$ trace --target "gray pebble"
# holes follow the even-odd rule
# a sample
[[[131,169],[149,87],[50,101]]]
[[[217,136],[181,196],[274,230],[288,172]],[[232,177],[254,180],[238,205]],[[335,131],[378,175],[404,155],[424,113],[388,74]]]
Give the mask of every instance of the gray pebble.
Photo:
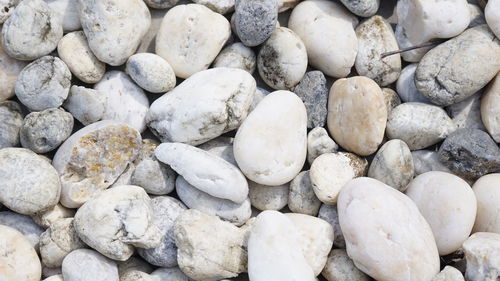
[[[344,5],[348,9],[353,13],[361,17],[369,17],[374,15],[378,10],[380,4],[380,0],[341,0],[341,1]]]
[[[254,73],[256,66],[256,56],[252,49],[239,42],[228,46],[224,48],[214,60],[213,67],[222,67],[237,68],[242,69],[250,73]]]
[[[73,251],[64,258],[62,265],[62,274],[65,281],[84,281],[88,280],[97,281],[119,281],[118,269],[116,263],[93,250],[87,249],[80,249]]]
[[[165,281],[163,280],[174,281],[189,281],[190,279],[177,267],[173,267],[171,268],[160,268],[152,272],[151,276],[156,276],[160,278],[160,280]]]
[[[145,90],[154,93],[164,93],[169,91],[175,87],[176,83],[176,77],[174,71],[168,62],[158,55],[149,53],[139,53],[128,58],[126,65],[126,71],[135,83]]]
[[[399,96],[403,102],[419,102],[423,103],[432,104],[430,100],[419,92],[415,85],[414,79],[415,75],[415,70],[417,69],[418,63],[413,63],[415,64],[410,64],[403,68],[398,79],[396,83],[396,89]]]
[[[22,0],[0,0],[0,23],[4,23],[10,16],[13,12],[15,8],[19,3]]]
[[[481,97],[483,93],[479,92],[464,100],[448,107],[446,109],[452,119],[459,129],[462,128],[474,128],[484,130],[486,130],[482,122],[481,117],[481,109],[480,111],[481,103]]]
[[[73,116],[69,113],[60,109],[55,108],[53,109],[48,109],[38,112],[33,112],[27,115],[20,130],[20,140],[23,147],[28,148],[37,153],[45,153],[55,149],[71,135],[74,123]]]
[[[387,107],[388,112],[388,116],[395,107],[401,104],[401,100],[398,95],[395,91],[389,88],[382,88],[382,93],[384,97],[385,102]]]
[[[20,73],[15,85],[15,92],[20,101],[32,111],[39,111],[50,108],[56,108],[62,105],[68,95],[71,84],[71,73],[66,64],[60,58],[49,56],[45,56],[26,66]]]
[[[105,110],[107,97],[96,90],[80,86],[72,85],[68,97],[65,102],[63,106],[68,111],[79,121],[85,126],[95,122],[99,121],[103,118]]]
[[[289,190],[289,183],[277,186],[268,186],[259,184],[252,181],[248,180],[249,194],[250,201],[252,206],[262,211],[269,210],[280,210],[286,206],[288,202]]]
[[[148,7],[156,9],[165,9],[170,8],[176,5],[178,1],[179,0],[144,0],[144,1]]]
[[[308,128],[322,127],[326,124],[327,110],[327,101],[329,93],[326,83],[325,75],[319,70],[307,72],[293,91],[302,99],[306,107],[308,118]]]
[[[223,137],[218,137],[198,146],[199,148],[219,157],[223,159],[237,167],[238,166],[234,157],[233,146],[233,138]]]
[[[477,5],[469,3],[468,5],[470,13],[470,17],[471,19],[468,27],[466,28],[471,28],[476,26],[486,24],[486,22],[484,14],[482,9]]]
[[[14,147],[19,145],[19,132],[22,125],[23,119],[21,108],[17,102],[11,101],[0,102],[0,148],[10,147]]]
[[[345,249],[334,249],[329,253],[328,259],[324,268],[321,274],[329,281],[368,281],[372,279],[356,267],[353,261],[349,257]]]
[[[318,215],[318,218],[322,219],[328,222],[333,226],[334,230],[334,238],[333,245],[336,247],[340,248],[345,249],[346,246],[344,237],[342,231],[340,227],[338,216],[337,207],[331,205],[323,204],[320,208]]]
[[[441,146],[438,153],[439,159],[442,163],[457,175],[469,180],[474,180],[486,174],[500,170],[500,149],[491,137],[485,132],[478,129],[459,129],[447,137]]]
[[[0,225],[5,225],[14,228],[20,232],[28,239],[37,252],[39,249],[40,235],[45,231],[35,223],[31,217],[19,214],[9,211],[5,211],[0,213]]]
[[[147,273],[151,273],[153,270],[153,266],[139,257],[133,256],[131,257],[125,261],[118,261],[118,270],[120,277],[128,272],[135,271],[139,271]]]
[[[288,206],[291,211],[295,213],[299,213],[314,216],[318,214],[319,209],[321,205],[321,201],[317,198],[314,192],[313,187],[309,175],[309,171],[302,171],[291,181],[290,185],[288,201]]]
[[[235,19],[235,30],[242,43],[250,47],[256,46],[261,44],[269,38],[276,26],[278,15],[278,0],[237,0],[235,4],[235,11],[234,15]]]
[[[322,127],[316,127],[309,132],[307,138],[307,159],[310,165],[315,159],[322,154],[327,153],[335,152],[338,150],[338,146],[333,139],[329,136],[327,131]]]
[[[453,173],[449,169],[440,162],[439,163],[438,155],[437,151],[425,150],[418,150],[412,152],[413,163],[414,167],[414,172],[415,176],[431,171],[440,171],[444,172]]]

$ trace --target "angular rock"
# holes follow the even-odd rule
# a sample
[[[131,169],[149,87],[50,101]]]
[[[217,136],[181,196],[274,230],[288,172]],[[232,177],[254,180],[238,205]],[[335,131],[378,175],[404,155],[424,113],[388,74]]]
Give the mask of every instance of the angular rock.
[[[31,216],[34,222],[45,229],[49,228],[49,227],[59,219],[70,218],[74,217],[75,210],[67,208],[58,203],[53,207],[45,211],[37,213]]]
[[[61,219],[53,223],[40,237],[40,251],[42,262],[46,267],[60,267],[65,257],[71,252],[77,249],[87,247],[80,239],[75,231],[73,224],[73,218],[64,218],[66,219]]]
[[[327,131],[322,127],[316,127],[309,132],[307,138],[307,159],[309,164],[312,164],[315,159],[322,154],[335,152],[338,150],[338,146],[333,139],[329,136]]]
[[[214,61],[213,66],[214,68],[219,67],[238,68],[246,71],[251,74],[255,71],[256,65],[256,56],[254,52],[250,47],[246,47],[243,43],[239,42],[228,46],[223,49],[217,56]]]
[[[328,89],[326,83],[326,79],[324,75],[321,71],[310,71],[305,74],[297,85],[293,90],[296,95],[300,97],[306,106],[308,121],[307,128],[323,127],[325,126],[327,115],[327,109]]]
[[[8,147],[14,147],[19,145],[20,139],[19,133],[23,122],[23,116],[20,105],[16,102],[12,101],[4,101],[0,103],[0,149]]]
[[[500,144],[500,73],[495,76],[490,85],[485,91],[481,101],[480,111],[480,115],[484,125],[489,133],[496,142]]]
[[[249,196],[251,204],[253,207],[263,211],[268,210],[279,210],[285,207],[288,203],[289,185],[288,183],[282,185],[276,186],[268,186],[259,184],[249,180]]]
[[[353,262],[349,257],[344,249],[333,249],[330,253],[325,267],[322,272],[322,276],[326,278],[329,281],[369,281],[370,277],[358,269]]]
[[[44,230],[37,225],[30,217],[23,215],[18,214],[14,212],[6,211],[2,211],[4,212],[0,212],[0,225],[8,226],[22,233],[26,239],[28,239],[30,243],[38,253],[39,247],[40,236]]]
[[[62,266],[62,274],[65,281],[78,281],[83,280],[106,281],[119,281],[118,269],[115,263],[111,260],[103,256],[97,252],[89,249],[79,249],[71,252],[64,260]]]
[[[494,233],[479,232],[474,234],[466,240],[462,246],[464,250],[467,263],[467,268],[465,276],[467,280],[474,281],[496,281],[500,275],[500,234]]]
[[[253,47],[261,44],[269,38],[276,27],[278,16],[278,0],[238,0],[235,4],[234,22],[236,34],[245,46]]]
[[[172,68],[168,63],[168,62],[158,55],[147,53],[140,53],[129,57],[126,66],[126,72],[140,87],[147,91],[154,93],[162,93],[167,92],[174,88],[176,83],[176,79],[175,74]]]
[[[346,248],[345,241],[339,222],[338,215],[337,207],[332,205],[322,204],[318,214],[318,218],[322,219],[330,223],[332,226],[334,230],[334,236],[333,245],[338,248],[344,249]]]
[[[321,201],[317,197],[314,192],[313,186],[310,179],[309,170],[301,172],[291,181],[289,191],[288,202],[288,206],[291,211],[295,213],[299,213],[313,216],[317,215],[321,205]]]
[[[472,187],[477,201],[477,214],[474,225],[473,232],[492,232],[500,234],[500,216],[497,215],[500,213],[500,190],[497,185],[500,181],[500,173],[495,173],[483,176],[476,181]]]

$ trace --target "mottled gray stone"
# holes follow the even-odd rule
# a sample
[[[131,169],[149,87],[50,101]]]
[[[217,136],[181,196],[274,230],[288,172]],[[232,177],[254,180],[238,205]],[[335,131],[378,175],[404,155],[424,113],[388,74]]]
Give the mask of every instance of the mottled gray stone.
[[[444,172],[453,173],[449,169],[440,162],[439,163],[438,155],[437,151],[425,150],[417,150],[412,152],[412,156],[414,165],[414,172],[415,176],[431,171],[440,171]]]
[[[344,249],[335,249],[330,252],[325,267],[322,272],[323,277],[324,277],[329,281],[368,281],[372,279],[356,267],[353,261],[349,257],[347,253]]]
[[[62,267],[62,274],[65,281],[81,281],[85,280],[102,281],[119,281],[118,269],[116,263],[93,250],[87,249],[80,249],[73,251],[63,260]]]
[[[459,129],[462,128],[473,128],[477,129],[486,130],[482,122],[481,117],[481,109],[480,111],[482,94],[483,93],[479,92],[464,100],[460,102],[454,104],[446,108],[447,111],[452,119]]]
[[[337,207],[331,205],[323,204],[320,209],[318,214],[318,218],[322,219],[328,222],[333,226],[334,230],[334,236],[333,245],[336,247],[340,248],[345,249],[346,246],[344,237],[342,231],[340,227],[338,216]]]
[[[10,147],[14,147],[19,145],[20,138],[19,137],[19,132],[23,122],[23,117],[20,105],[16,102],[12,101],[5,101],[0,103],[0,148]]]
[[[253,50],[240,42],[228,46],[224,48],[214,60],[213,67],[222,67],[237,68],[242,69],[252,74],[255,70],[256,66],[256,56]]]
[[[4,23],[10,16],[13,12],[16,6],[18,5],[21,0],[1,0],[0,3],[0,23]]]
[[[350,11],[358,16],[365,17],[369,17],[373,15],[377,12],[378,9],[380,4],[380,0],[341,0],[341,1]]]
[[[270,186],[259,184],[250,180],[248,180],[249,191],[248,195],[250,199],[251,205],[255,208],[262,211],[269,210],[279,210],[285,207],[288,204],[289,186],[288,182],[282,185],[274,186]]]
[[[302,171],[292,180],[290,184],[288,202],[288,206],[291,211],[295,213],[299,213],[314,216],[318,214],[319,209],[321,205],[321,201],[317,198],[314,192],[313,187],[309,175],[309,171]]]
[[[4,211],[0,213],[0,225],[5,225],[13,228],[17,230],[23,234],[30,242],[38,253],[39,247],[40,235],[45,231],[40,227],[28,216],[18,214],[14,212],[8,211]]]
[[[384,97],[384,101],[385,100],[388,112],[388,116],[389,116],[392,110],[397,106],[401,104],[401,100],[398,94],[393,90],[389,88],[382,88],[382,93]]]
[[[261,44],[270,37],[276,26],[278,15],[278,0],[237,0],[235,4],[235,12],[234,16],[235,26],[235,30],[242,43],[250,47],[256,46]]]
[[[311,71],[306,73],[302,79],[292,91],[302,99],[306,107],[308,118],[308,122],[307,124],[308,128],[322,127],[325,125],[327,116],[327,101],[329,93],[327,88],[325,75],[320,71]]]
[[[179,0],[144,0],[145,4],[151,8],[158,9],[165,9],[170,8],[176,5]]]

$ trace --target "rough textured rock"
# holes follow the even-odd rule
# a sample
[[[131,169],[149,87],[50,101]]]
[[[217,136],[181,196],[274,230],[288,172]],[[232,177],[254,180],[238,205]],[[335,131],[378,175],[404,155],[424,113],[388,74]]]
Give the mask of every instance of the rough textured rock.
[[[103,256],[97,252],[89,249],[79,249],[71,252],[64,260],[62,266],[62,274],[65,281],[79,281],[83,280],[106,281],[119,281],[118,269],[115,263],[111,260]]]
[[[370,277],[361,271],[355,266],[353,262],[349,257],[344,249],[333,249],[330,253],[325,267],[322,272],[322,276],[326,278],[329,281],[369,281]]]
[[[485,127],[494,140],[498,143],[500,143],[500,71],[492,81],[489,87],[485,91],[481,101],[480,111],[480,115]]]
[[[480,178],[474,183],[473,188],[474,193],[477,200],[477,214],[474,225],[473,232],[492,232],[500,234],[500,216],[497,215],[500,214],[500,190],[497,185],[500,181],[500,173],[495,173],[493,174],[485,175]]]
[[[73,31],[81,29],[81,25],[79,15],[79,10],[77,0],[44,0],[48,5],[51,9],[53,11],[60,17],[63,30],[65,32]]]
[[[498,38],[500,38],[500,2],[497,0],[490,0],[492,1],[488,1],[484,11],[484,15],[489,27],[496,36]]]
[[[310,71],[305,74],[297,85],[293,90],[294,93],[301,98],[306,107],[308,120],[307,128],[324,127],[327,116],[327,110],[328,88],[327,88],[325,75],[320,71]]]
[[[11,57],[6,53],[0,44],[0,102],[8,99],[16,95],[14,90],[16,81],[18,75],[21,71],[27,64],[27,62],[15,59]],[[0,13],[5,10],[0,8]]]
[[[58,203],[53,207],[45,211],[37,213],[31,216],[34,222],[45,229],[49,228],[53,223],[60,219],[69,218],[74,218],[75,210],[67,208]]]
[[[496,281],[500,275],[500,234],[494,233],[479,232],[474,234],[464,242],[463,247],[467,263],[467,268],[465,276],[467,280],[474,281]]]
[[[30,243],[34,248],[38,253],[39,247],[40,236],[44,230],[37,225],[30,217],[23,215],[18,214],[14,212],[6,211],[2,211],[4,212],[0,212],[0,225],[4,225],[15,229],[23,234],[25,238],[29,240]]]
[[[276,27],[278,16],[278,0],[238,0],[235,4],[234,22],[235,26],[235,33],[245,46],[253,47],[261,44],[269,38]]]
[[[415,84],[415,72],[417,68],[418,64],[414,63],[410,64],[403,68],[398,79],[396,83],[396,89],[399,96],[403,102],[418,102],[423,103],[432,104],[430,100],[422,94],[420,93]]]
[[[159,9],[165,9],[170,8],[177,4],[177,2],[180,0],[144,0],[144,1],[150,8]]]
[[[23,116],[20,105],[16,102],[12,101],[4,101],[0,103],[0,149],[8,147],[14,147],[19,145],[20,139],[19,133],[23,122]]]
[[[358,0],[354,1],[350,0],[341,0],[342,4],[344,4],[350,11],[358,16],[363,17],[367,17],[372,16],[376,13],[378,9],[380,4],[380,0]]]
[[[249,180],[249,196],[251,204],[253,207],[263,211],[266,210],[279,210],[285,207],[288,203],[289,185],[288,183],[282,185],[276,186],[272,186],[262,185]]]
[[[432,279],[431,281],[464,281],[464,277],[461,272],[457,269],[453,267],[449,266],[445,266],[443,270]]]
[[[482,95],[481,91],[477,93],[462,101],[447,107],[447,110],[450,116],[457,127],[458,128],[474,128],[478,129],[485,130],[485,128],[481,119],[481,112],[480,110]]]
[[[256,65],[256,56],[253,50],[240,42],[232,44],[226,47],[218,54],[213,63],[213,67],[219,67],[238,68],[246,71],[251,74],[255,71]]]
[[[225,14],[234,10],[235,0],[194,0],[195,3],[203,5],[209,8],[215,12],[222,14]]]
[[[13,12],[15,8],[20,2],[22,0],[4,0],[0,1],[0,23],[2,23],[3,24],[10,16]]]
[[[321,205],[321,201],[317,197],[314,192],[313,186],[310,179],[309,171],[302,171],[291,181],[289,189],[288,202],[288,206],[291,211],[295,213],[299,213],[313,216],[317,215]]]
[[[384,101],[385,100],[388,113],[388,117],[394,108],[402,103],[400,98],[397,92],[396,92],[390,88],[382,88],[382,93],[384,97]]]
[[[333,139],[329,136],[327,131],[322,127],[316,127],[309,132],[307,138],[307,159],[309,164],[312,164],[315,159],[319,156],[325,153],[330,153],[338,151],[338,146]]]
[[[53,223],[40,237],[40,251],[42,262],[46,267],[61,267],[64,258],[71,252],[77,249],[87,247],[80,239],[75,231],[73,224],[73,218],[66,218],[64,219],[60,219]]]
[[[161,57],[157,55],[149,53],[141,53],[130,56],[126,65],[126,72],[140,87],[147,91],[154,93],[162,93],[167,92],[174,88],[176,83],[176,79],[175,74],[171,66]]]
[[[440,162],[437,151],[425,150],[417,150],[412,152],[412,156],[414,165],[414,172],[415,176],[431,171],[440,171],[444,172],[453,173],[449,169]]]
[[[322,219],[330,223],[334,229],[334,236],[333,245],[338,248],[345,249],[346,245],[345,244],[345,240],[342,231],[340,227],[338,216],[337,207],[332,205],[322,204],[318,214],[318,218]]]
[[[63,107],[71,113],[75,119],[79,121],[85,126],[95,122],[99,121],[103,118],[106,107],[106,103],[107,97],[98,91],[93,89],[87,88],[81,86],[73,85],[70,89],[68,97],[63,105]]]

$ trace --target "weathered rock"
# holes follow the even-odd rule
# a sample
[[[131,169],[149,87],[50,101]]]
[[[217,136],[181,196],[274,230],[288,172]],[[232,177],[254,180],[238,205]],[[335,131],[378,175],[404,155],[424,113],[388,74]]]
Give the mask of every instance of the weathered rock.
[[[0,225],[4,225],[12,228],[22,233],[26,239],[28,239],[30,243],[38,253],[39,247],[40,236],[44,230],[37,225],[30,217],[23,215],[18,214],[14,212],[6,211],[2,211],[4,212],[0,212]]]
[[[418,64],[414,63],[410,64],[403,68],[397,81],[396,84],[397,93],[403,102],[417,102],[429,104],[432,104],[430,100],[426,97],[420,93],[415,84],[415,72],[417,68]]]
[[[172,68],[168,63],[168,62],[161,57],[157,55],[149,53],[141,53],[130,56],[126,65],[126,72],[140,87],[147,91],[154,93],[162,93],[167,92],[174,88],[176,83],[176,79],[175,74]]]
[[[262,185],[249,180],[249,196],[251,205],[259,210],[279,210],[285,207],[288,203],[289,185],[288,183],[282,185],[276,186],[272,186]]]
[[[358,16],[363,17],[367,17],[372,16],[376,13],[378,9],[380,4],[380,0],[361,0],[355,1],[345,0],[341,0],[342,4],[344,4],[350,11]]]
[[[74,118],[81,122],[85,126],[101,120],[103,118],[106,107],[106,103],[107,97],[99,91],[93,89],[87,88],[81,86],[73,85],[70,89],[68,97],[62,106],[72,114]]]
[[[500,275],[500,234],[494,233],[479,232],[474,234],[464,242],[463,247],[467,263],[467,268],[465,276],[467,280],[474,281],[496,281]]]
[[[124,261],[118,261],[117,263],[118,267],[118,271],[120,278],[125,274],[128,272],[141,271],[141,272],[150,273],[153,271],[153,266],[148,263],[142,259],[134,256],[133,256],[128,259]]]
[[[194,0],[195,3],[203,5],[209,8],[215,12],[222,14],[225,14],[234,10],[235,0]]]
[[[326,79],[324,75],[321,71],[310,71],[305,74],[297,85],[293,90],[294,93],[301,98],[306,107],[308,120],[308,128],[322,127],[325,125],[327,116],[327,109],[328,89],[326,83]]]
[[[370,277],[361,271],[355,266],[353,262],[349,257],[344,249],[333,249],[330,253],[327,260],[326,265],[322,272],[322,276],[326,278],[329,281],[369,281]]]
[[[147,273],[137,270],[130,270],[120,276],[120,281],[158,281],[158,278],[154,277]]]
[[[485,130],[484,126],[481,119],[481,113],[480,109],[482,92],[479,92],[462,101],[447,107],[447,110],[450,116],[457,127],[458,128],[474,128],[478,129]]]
[[[165,9],[170,8],[176,5],[179,0],[144,0],[144,1],[147,5],[148,6],[155,9]]]
[[[331,88],[328,103],[328,119],[327,121],[328,129],[334,140],[341,146],[347,150],[363,156],[369,155],[375,152],[383,139],[385,129],[387,120],[387,111],[384,98],[380,87],[372,80],[366,77],[358,76],[345,79],[340,79],[335,82]]]
[[[496,36],[498,38],[500,38],[500,2],[497,0],[490,0],[492,1],[488,1],[484,11],[484,15],[489,27]]]
[[[22,0],[4,0],[0,1],[0,23],[2,23],[3,24],[10,16],[13,12],[15,8],[19,3]]]
[[[20,139],[19,133],[23,122],[23,116],[20,105],[16,102],[12,101],[4,101],[0,103],[0,149],[8,147],[14,147],[19,145]]]
[[[48,5],[51,9],[53,11],[60,17],[63,30],[65,32],[73,31],[81,29],[81,25],[79,15],[79,10],[77,0],[44,0]]]
[[[245,46],[253,47],[261,44],[269,38],[273,32],[276,26],[278,17],[278,0],[272,0],[268,1],[262,0],[238,0],[235,4],[234,22],[235,26],[235,33]]]
[[[246,71],[251,74],[255,71],[256,65],[256,56],[253,50],[240,42],[228,46],[223,49],[217,56],[214,61],[213,66],[214,68],[219,67],[238,68]]]
[[[227,137],[222,137],[222,136],[207,142],[197,147],[204,150],[210,153],[223,159],[237,167],[236,159],[235,161],[234,157],[233,148],[233,143],[234,139]]]
[[[65,281],[78,281],[83,280],[106,281],[119,281],[118,269],[115,263],[111,260],[103,256],[97,252],[89,249],[78,249],[67,255],[62,264],[62,274]]]
[[[27,64],[27,62],[15,59],[11,57],[6,53],[0,44],[0,102],[8,99],[16,95],[14,90],[16,81],[18,75]],[[0,6],[0,15],[4,10]]]
[[[74,217],[75,210],[67,208],[58,203],[53,207],[45,211],[37,213],[32,216],[33,221],[40,226],[46,229],[48,228],[59,219],[70,218]]]
[[[453,267],[449,266],[445,266],[443,270],[432,279],[431,281],[464,281],[464,278],[461,272],[457,269]]]
[[[477,201],[477,214],[474,225],[473,232],[492,232],[500,234],[500,216],[497,215],[500,214],[500,190],[497,185],[500,181],[500,173],[495,173],[483,176],[476,181],[472,187]]]
[[[71,252],[75,250],[86,246],[80,239],[75,231],[73,224],[73,218],[66,218],[64,219],[60,219],[53,223],[40,237],[40,251],[42,262],[46,267],[61,267],[64,258]]]
[[[412,152],[412,156],[414,165],[414,172],[415,176],[431,171],[440,171],[449,173],[453,173],[439,161],[437,151],[423,150],[417,150]]]
[[[401,104],[401,100],[398,95],[395,91],[389,88],[382,88],[382,94],[383,94],[387,109],[388,113],[388,117],[389,116],[393,109],[397,106]]]
[[[290,183],[288,199],[288,206],[291,211],[295,213],[299,213],[313,216],[317,215],[321,205],[321,201],[317,197],[314,192],[313,186],[310,179],[309,171],[303,171],[298,174]]]
[[[312,164],[315,159],[319,156],[325,153],[330,153],[338,151],[338,146],[333,139],[331,139],[326,130],[322,127],[316,127],[309,132],[307,138],[307,159],[309,164]]]
[[[334,234],[333,245],[338,248],[344,249],[346,248],[345,241],[342,231],[340,227],[338,216],[337,207],[332,205],[322,204],[318,214],[318,218],[322,219],[330,223],[332,226],[334,230]]]
[[[485,127],[494,140],[498,143],[500,143],[500,73],[495,76],[490,85],[485,91],[481,101],[480,111],[480,115]]]
[[[470,20],[469,24],[467,28],[471,28],[477,26],[477,25],[486,24],[485,15],[484,17],[483,9],[479,6],[479,2],[478,1],[477,5],[473,3],[468,3],[469,13],[470,11]]]
[[[156,276],[160,278],[160,280],[179,281],[189,281],[187,276],[177,267],[173,267],[169,268],[160,268],[156,270],[151,273],[152,276]]]

